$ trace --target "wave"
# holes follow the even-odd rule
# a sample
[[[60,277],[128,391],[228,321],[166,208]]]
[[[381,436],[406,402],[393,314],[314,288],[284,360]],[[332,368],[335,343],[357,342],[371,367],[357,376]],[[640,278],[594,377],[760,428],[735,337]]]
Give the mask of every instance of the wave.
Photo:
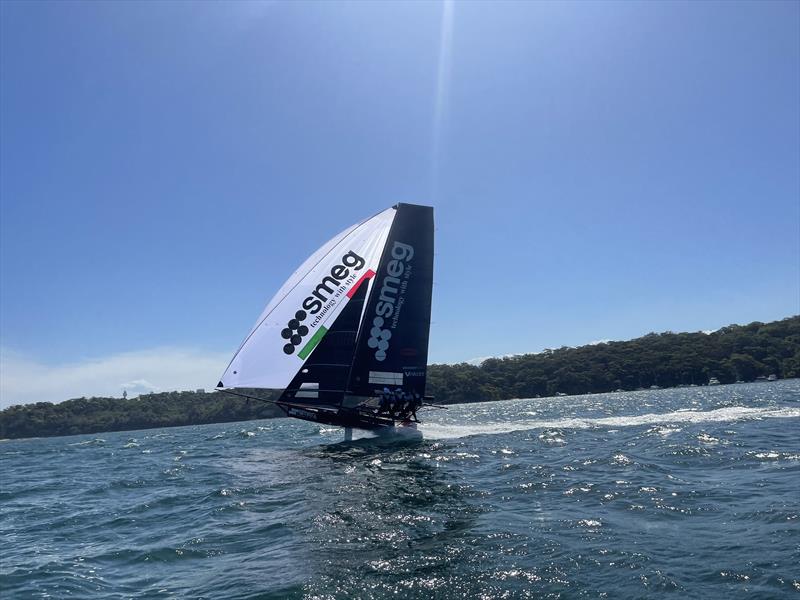
[[[622,427],[682,423],[697,423],[764,419],[769,418],[800,418],[800,408],[792,407],[753,408],[747,407],[726,407],[707,411],[695,411],[682,409],[669,413],[597,418],[567,418],[548,420],[532,420],[510,421],[469,425],[453,425],[429,423],[419,426],[426,439],[448,439],[466,437],[476,435],[490,435],[538,429],[585,429],[603,427]]]

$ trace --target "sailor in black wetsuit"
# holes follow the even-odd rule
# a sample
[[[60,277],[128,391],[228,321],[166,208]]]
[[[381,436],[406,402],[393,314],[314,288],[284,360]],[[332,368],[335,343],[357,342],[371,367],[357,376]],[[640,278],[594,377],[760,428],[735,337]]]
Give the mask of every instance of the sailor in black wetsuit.
[[[401,418],[403,410],[403,393],[402,388],[396,388],[394,394],[392,402],[392,418]]]
[[[404,392],[402,398],[402,403],[401,401],[402,408],[399,416],[402,420],[406,421],[410,420],[410,416],[412,412],[413,408],[413,404],[414,398],[410,392]]]
[[[378,414],[384,413],[388,414],[392,414],[392,404],[394,396],[388,388],[389,387],[384,387],[382,392],[380,396],[380,402],[378,412]]]
[[[411,397],[409,401],[409,409],[410,415],[409,419],[415,422],[419,422],[416,414],[416,410],[422,406],[422,399],[416,391]]]

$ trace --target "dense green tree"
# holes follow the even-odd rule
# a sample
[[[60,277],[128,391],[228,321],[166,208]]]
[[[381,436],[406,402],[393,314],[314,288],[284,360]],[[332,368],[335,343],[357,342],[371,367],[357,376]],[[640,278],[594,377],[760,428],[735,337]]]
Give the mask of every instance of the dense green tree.
[[[146,394],[133,399],[109,398],[80,398],[56,404],[46,403],[12,406],[0,412],[0,438],[34,437],[137,429],[247,420],[283,416],[282,412],[274,405],[216,393],[182,392],[169,392],[154,394]],[[276,397],[275,392],[251,391],[255,395],[268,399]]]
[[[440,403],[482,401],[487,399],[542,396],[562,393],[573,394],[610,392],[618,389],[633,390],[655,386],[706,385],[713,376],[723,383],[751,381],[774,374],[781,378],[800,377],[800,317],[796,316],[771,323],[756,322],[743,326],[731,325],[710,333],[651,333],[632,341],[604,343],[576,348],[549,349],[537,354],[489,359],[478,366],[463,363],[455,365],[431,365],[428,376],[428,391]],[[492,392],[488,398],[484,386],[487,381],[492,385]]]

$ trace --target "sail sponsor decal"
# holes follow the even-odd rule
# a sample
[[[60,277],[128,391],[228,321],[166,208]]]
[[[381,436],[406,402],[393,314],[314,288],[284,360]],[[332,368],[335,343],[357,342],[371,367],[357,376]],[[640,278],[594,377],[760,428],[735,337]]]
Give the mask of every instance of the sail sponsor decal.
[[[362,275],[360,279],[356,283],[347,293],[346,296],[350,299],[356,293],[363,282],[368,280],[374,277],[375,273],[372,269],[368,269],[368,271]]]
[[[329,274],[325,275],[301,303],[301,307],[287,323],[280,333],[282,340],[286,342],[283,346],[283,352],[288,355],[294,354],[298,346],[303,346],[297,355],[301,360],[305,360],[328,331],[321,323],[325,320],[325,315],[335,307],[338,302],[350,298],[364,281],[375,275],[371,268],[362,274],[358,274],[366,264],[366,260],[351,250],[342,256],[341,261],[331,268]],[[312,338],[303,345],[303,339],[312,332]],[[305,322],[310,316],[314,316],[312,320]]]
[[[414,256],[414,249],[411,245],[394,240],[391,252],[391,260],[387,261],[385,268],[385,274],[380,284],[380,289],[376,288],[373,293],[379,294],[367,344],[369,348],[375,349],[375,359],[380,362],[385,360],[391,343],[392,331],[396,329],[398,325],[409,284],[413,274],[412,260]]]
[[[298,356],[301,360],[305,360],[309,356],[313,350],[319,343],[328,331],[327,327],[320,326],[305,346],[301,350],[298,354]]]
[[[295,398],[302,398],[317,399],[319,396],[319,382],[305,382],[301,384],[299,389],[294,395]]]
[[[375,384],[397,386],[402,386],[404,374],[400,372],[369,371],[369,384]]]
[[[294,407],[290,407],[287,411],[287,415],[295,417],[302,419],[316,421],[317,419],[317,413],[307,410],[300,408]]]
[[[426,375],[426,370],[418,367],[403,367],[403,374],[406,379],[411,379],[424,378]]]

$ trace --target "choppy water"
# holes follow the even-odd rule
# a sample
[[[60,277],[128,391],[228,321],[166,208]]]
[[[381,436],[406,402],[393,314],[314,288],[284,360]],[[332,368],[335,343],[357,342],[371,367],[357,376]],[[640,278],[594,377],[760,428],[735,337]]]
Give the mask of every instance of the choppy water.
[[[142,597],[241,598],[700,598],[800,597],[800,380],[784,382],[472,404],[427,413],[423,441],[358,440],[344,445],[341,431],[286,419],[0,443],[0,590],[4,598],[117,598]]]

